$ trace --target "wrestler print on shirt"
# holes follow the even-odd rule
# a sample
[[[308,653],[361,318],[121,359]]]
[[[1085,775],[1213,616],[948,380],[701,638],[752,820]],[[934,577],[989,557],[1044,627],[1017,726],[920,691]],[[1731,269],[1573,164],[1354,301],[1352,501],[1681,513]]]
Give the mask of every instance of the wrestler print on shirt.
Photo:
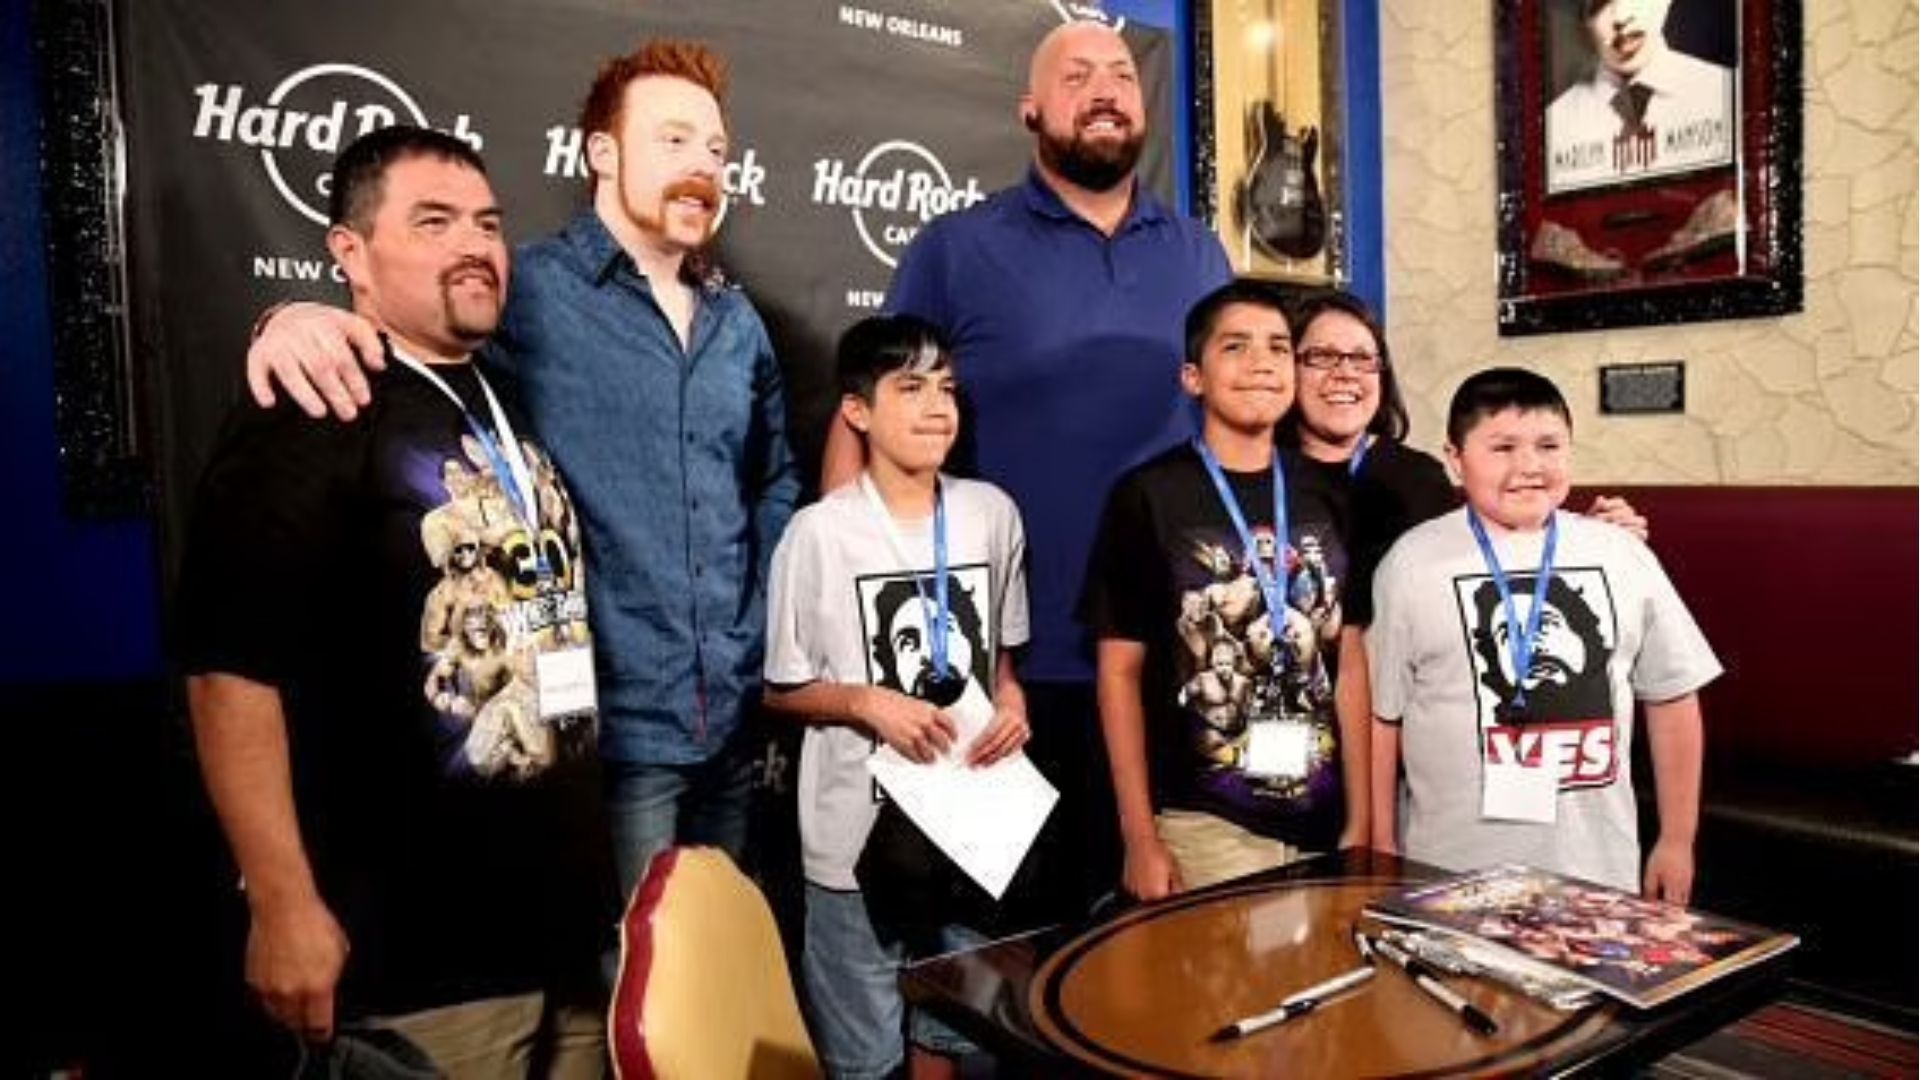
[[[1320,529],[1302,528],[1297,545],[1276,561],[1273,529],[1264,525],[1254,528],[1255,555],[1269,566],[1282,565],[1284,606],[1277,619],[1270,612],[1251,563],[1231,531],[1202,530],[1188,536],[1191,561],[1175,569],[1181,604],[1175,631],[1182,647],[1176,651],[1177,702],[1189,721],[1189,733],[1200,756],[1213,766],[1221,795],[1297,798],[1333,763],[1337,752],[1327,660],[1339,637],[1344,567],[1333,566]],[[1306,774],[1298,777],[1255,776],[1244,772],[1251,719],[1294,715],[1312,722]]]
[[[1527,672],[1515,674],[1511,638],[1529,623],[1537,594],[1538,574],[1509,574],[1515,628],[1490,574],[1465,575],[1454,579],[1455,597],[1472,666],[1484,760],[1493,763],[1558,763],[1561,790],[1606,786],[1619,775],[1618,741],[1610,668],[1619,635],[1607,574],[1598,567],[1556,569],[1546,590],[1545,605]]]
[[[936,577],[931,571],[861,575],[854,581],[864,640],[867,682],[947,708],[965,696],[991,702],[993,661],[991,573],[985,563],[948,568],[947,660],[957,678],[943,682],[935,677],[934,650],[929,631],[937,610]],[[884,798],[877,783],[873,785],[876,803]]]
[[[521,780],[540,774],[564,758],[590,751],[595,732],[592,716],[541,720],[536,681],[536,657],[541,650],[589,643],[577,517],[550,459],[530,443],[522,445],[538,502],[538,524],[533,533],[520,521],[479,443],[469,435],[462,440],[463,458],[445,458],[438,471],[445,502],[423,516],[419,532],[426,555],[441,575],[423,604],[419,639],[427,672],[423,692],[437,714],[446,770],[490,779]]]

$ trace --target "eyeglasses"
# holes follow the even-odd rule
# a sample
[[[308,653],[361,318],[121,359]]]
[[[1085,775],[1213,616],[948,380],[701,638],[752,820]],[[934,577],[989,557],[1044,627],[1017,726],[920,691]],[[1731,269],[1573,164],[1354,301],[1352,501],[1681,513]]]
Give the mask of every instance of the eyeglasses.
[[[1361,374],[1371,374],[1379,372],[1383,365],[1383,358],[1379,353],[1368,351],[1345,351],[1325,346],[1313,346],[1297,350],[1295,355],[1299,362],[1312,369],[1329,371],[1337,368],[1344,362],[1353,372]]]

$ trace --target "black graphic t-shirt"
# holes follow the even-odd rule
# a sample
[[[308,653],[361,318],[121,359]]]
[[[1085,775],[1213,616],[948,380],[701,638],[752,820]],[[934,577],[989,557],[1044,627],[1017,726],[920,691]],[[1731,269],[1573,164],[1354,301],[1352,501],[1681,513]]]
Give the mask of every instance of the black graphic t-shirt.
[[[343,1014],[400,1012],[539,988],[590,987],[617,908],[600,795],[596,721],[590,711],[542,718],[540,653],[589,645],[578,523],[553,463],[516,426],[535,498],[527,514],[516,513],[494,463],[451,399],[390,356],[388,373],[373,375],[373,404],[353,423],[309,420],[288,404],[269,411],[242,404],[231,416],[198,494],[178,599],[184,670],[236,674],[277,688],[285,711],[301,832],[322,894],[351,941],[339,998]],[[491,410],[471,365],[433,368],[491,432]]]
[[[1081,605],[1081,616],[1095,636],[1140,641],[1148,647],[1143,689],[1155,806],[1205,811],[1308,850],[1332,849],[1345,812],[1332,690],[1347,568],[1345,503],[1321,474],[1284,453],[1290,537],[1282,553],[1275,550],[1272,472],[1225,473],[1254,537],[1257,557],[1284,567],[1285,610],[1277,620],[1270,611],[1242,542],[1197,452],[1184,443],[1129,471],[1110,494]],[[1310,724],[1305,775],[1291,778],[1248,771],[1249,722],[1278,715],[1304,717]]]
[[[1374,570],[1396,540],[1412,527],[1458,507],[1458,495],[1440,462],[1430,455],[1391,439],[1375,436],[1357,472],[1348,461],[1323,462],[1292,449],[1300,474],[1297,482],[1316,486],[1334,500],[1339,518],[1347,523],[1348,568],[1342,606],[1345,625],[1363,628],[1372,622],[1372,583]]]
[[[1350,508],[1350,567],[1344,612],[1347,625],[1364,627],[1372,623],[1374,570],[1394,543],[1412,527],[1457,508],[1459,497],[1439,460],[1391,439],[1375,438],[1357,474],[1349,475],[1349,465],[1301,461],[1333,474],[1325,478],[1330,485],[1343,489]]]

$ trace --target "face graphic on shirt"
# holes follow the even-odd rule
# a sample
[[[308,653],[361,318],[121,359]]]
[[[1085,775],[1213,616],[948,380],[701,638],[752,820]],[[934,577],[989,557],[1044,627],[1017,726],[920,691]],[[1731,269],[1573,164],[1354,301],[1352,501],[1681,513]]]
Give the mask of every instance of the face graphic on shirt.
[[[1599,578],[1598,571],[1556,572],[1548,588],[1527,672],[1515,671],[1514,646],[1519,635],[1524,634],[1536,600],[1536,578],[1517,576],[1509,579],[1513,602],[1511,619],[1491,576],[1481,581],[1471,594],[1471,635],[1483,686],[1493,693],[1500,707],[1511,707],[1524,690],[1526,718],[1536,721],[1593,719],[1613,716],[1608,664],[1613,652],[1599,614],[1567,577]],[[1603,580],[1586,587],[1606,596]]]
[[[932,575],[861,579],[863,610],[868,611],[870,676],[872,683],[918,698],[937,701],[945,693],[955,697],[970,678],[985,691],[990,687],[990,654],[979,606],[986,594],[986,567],[964,567],[949,570],[946,656],[955,680],[943,687],[937,678],[934,644],[928,628],[937,620],[937,596]]]

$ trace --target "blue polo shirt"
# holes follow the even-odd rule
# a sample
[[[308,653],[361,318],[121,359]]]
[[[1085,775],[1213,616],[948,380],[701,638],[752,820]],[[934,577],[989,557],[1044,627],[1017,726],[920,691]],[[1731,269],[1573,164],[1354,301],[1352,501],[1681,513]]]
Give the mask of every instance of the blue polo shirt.
[[[704,761],[719,749],[758,697],[764,644],[765,588],[771,554],[797,499],[799,486],[787,442],[782,374],[763,323],[741,290],[711,283],[700,287],[688,346],[683,348],[644,276],[590,208],[579,213],[560,233],[519,248],[502,326],[482,359],[515,381],[536,435],[546,444],[573,493],[591,568],[587,580],[606,759],[645,764],[686,764]]]
[[[974,465],[979,475],[1011,493],[1022,512],[1028,537],[1033,638],[1021,675],[1035,681],[1088,682],[1094,678],[1090,645],[1074,614],[1104,496],[1123,470],[1190,433],[1193,421],[1178,383],[1186,311],[1202,296],[1230,279],[1231,271],[1216,237],[1137,186],[1129,214],[1111,238],[1076,215],[1031,168],[1025,182],[927,225],[904,255],[891,284],[886,310],[919,316],[943,328],[955,346],[957,376],[969,404]]]

